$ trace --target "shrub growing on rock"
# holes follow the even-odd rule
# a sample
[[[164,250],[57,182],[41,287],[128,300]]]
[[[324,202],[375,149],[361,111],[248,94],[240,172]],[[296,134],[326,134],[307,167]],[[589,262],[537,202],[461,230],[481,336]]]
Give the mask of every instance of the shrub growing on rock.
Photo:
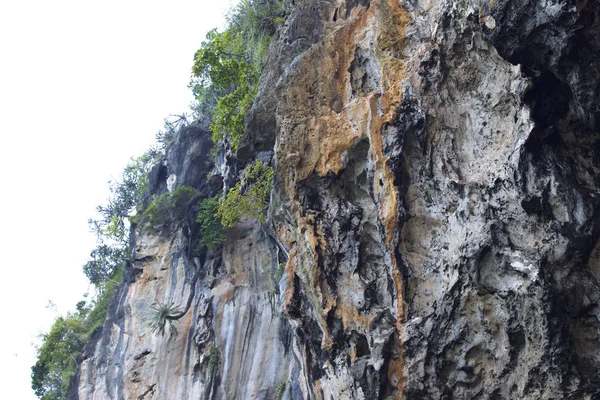
[[[265,211],[268,206],[268,199],[271,191],[272,181],[274,174],[274,169],[266,165],[261,160],[257,160],[248,166],[241,181],[231,188],[219,206],[219,212],[223,226],[228,227],[233,227],[242,217],[250,217],[258,220],[262,222],[265,220]]]
[[[205,248],[211,248],[224,243],[226,238],[226,231],[221,222],[219,215],[219,201],[215,198],[206,198],[199,202],[199,207],[196,219],[199,225],[199,236],[198,245]]]
[[[140,224],[151,229],[157,229],[175,222],[184,220],[187,209],[193,199],[199,196],[199,192],[194,188],[187,186],[181,186],[171,192],[168,192],[160,196],[155,196],[150,204],[143,213]]]

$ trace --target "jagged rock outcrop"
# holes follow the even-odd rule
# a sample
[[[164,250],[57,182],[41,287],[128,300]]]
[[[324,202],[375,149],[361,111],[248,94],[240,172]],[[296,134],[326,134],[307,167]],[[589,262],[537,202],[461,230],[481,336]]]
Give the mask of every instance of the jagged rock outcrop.
[[[279,310],[273,273],[278,266],[279,248],[261,225],[250,220],[229,231],[226,245],[218,252],[212,251],[196,256],[190,239],[192,226],[175,224],[159,231],[138,227],[134,229],[132,241],[132,261],[126,269],[126,283],[110,310],[108,320],[85,349],[76,379],[72,382],[69,395],[70,399],[139,399],[236,398],[253,399],[274,398],[278,387],[288,378],[291,359],[291,330]],[[207,177],[214,165],[208,155],[212,145],[209,133],[194,124],[182,128],[161,165],[156,166],[150,175],[150,193],[161,194],[179,185],[190,185],[200,190],[205,197],[214,195],[223,180]],[[162,336],[152,331],[153,307],[159,304],[172,304],[181,310],[188,301],[194,274],[200,269],[190,310],[174,324],[175,331]]]
[[[71,391],[73,398],[167,398],[270,399],[285,381],[284,399],[600,399],[600,106],[600,2],[592,0],[489,0],[375,0],[287,1],[288,19],[276,35],[238,156],[271,160],[277,172],[266,224],[245,221],[230,231],[226,247],[202,260],[190,256],[184,230],[157,233],[137,232],[131,278],[94,343],[88,347]],[[155,193],[180,179],[211,194],[235,178],[241,165],[226,156],[215,169],[223,176],[208,181],[200,162],[184,149],[205,149],[206,136],[193,134],[156,176]],[[192,311],[177,324],[177,335],[163,339],[150,333],[143,320],[153,301],[184,303],[195,267],[205,271],[198,283]],[[278,283],[275,272],[285,261],[285,272]]]

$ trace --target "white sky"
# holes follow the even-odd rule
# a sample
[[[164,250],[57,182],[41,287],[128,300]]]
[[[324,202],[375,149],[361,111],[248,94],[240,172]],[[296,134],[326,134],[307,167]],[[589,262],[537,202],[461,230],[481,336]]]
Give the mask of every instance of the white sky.
[[[225,12],[236,0],[172,0],[168,1],[114,0],[91,1],[73,0],[2,0],[0,4],[0,171],[2,178],[0,189],[0,254],[1,258],[0,295],[0,388],[4,399],[32,400],[36,398],[30,388],[30,368],[35,359],[33,345],[41,331],[47,331],[57,313],[45,307],[51,299],[61,314],[73,309],[89,287],[81,269],[96,241],[87,227],[87,220],[108,195],[107,181],[118,176],[131,156],[141,155],[153,142],[155,133],[162,128],[163,118],[174,113],[187,112],[191,99],[188,83],[193,56],[209,29],[223,26]]]

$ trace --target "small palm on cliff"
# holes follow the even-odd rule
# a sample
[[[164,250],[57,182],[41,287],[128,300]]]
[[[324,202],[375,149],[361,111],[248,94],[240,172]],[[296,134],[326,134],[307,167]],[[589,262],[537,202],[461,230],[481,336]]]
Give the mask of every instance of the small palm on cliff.
[[[190,282],[191,289],[185,306],[183,310],[175,306],[174,302],[169,302],[165,303],[157,302],[152,305],[152,314],[148,321],[151,331],[155,334],[159,334],[163,336],[168,333],[169,335],[175,333],[176,329],[174,325],[175,321],[182,318],[187,313],[190,308],[195,295],[196,284],[199,278],[201,269],[198,266]]]
[[[152,314],[148,321],[151,331],[155,334],[159,334],[163,336],[168,333],[170,335],[176,332],[176,329],[174,325],[175,320],[174,316],[181,314],[181,310],[174,305],[174,303],[170,302],[164,303],[158,302],[151,305]]]

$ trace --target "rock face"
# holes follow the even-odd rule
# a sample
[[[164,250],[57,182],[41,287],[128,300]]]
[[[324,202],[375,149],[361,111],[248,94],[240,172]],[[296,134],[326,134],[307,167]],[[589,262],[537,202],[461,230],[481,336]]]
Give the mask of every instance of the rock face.
[[[132,260],[125,271],[126,283],[113,303],[107,321],[84,352],[76,378],[70,385],[69,399],[254,399],[275,398],[277,389],[288,378],[291,359],[291,331],[280,310],[273,273],[278,267],[279,249],[264,227],[248,220],[228,233],[227,243],[221,251],[194,257],[188,226],[174,225],[157,232],[138,228],[133,231]],[[192,185],[206,196],[213,196],[223,180],[206,178],[214,165],[208,156],[211,146],[210,134],[194,124],[181,129],[162,164],[156,166],[150,175],[150,192],[160,194],[179,185]],[[154,307],[160,304],[172,304],[182,310],[190,294],[192,279],[198,268],[200,272],[190,310],[174,324],[175,331],[164,336],[152,332],[150,325]]]
[[[600,399],[600,1],[519,0],[431,0],[297,0],[287,2],[288,18],[272,44],[269,66],[261,79],[259,95],[247,117],[248,127],[238,157],[270,159],[277,172],[266,224],[246,221],[233,228],[223,249],[201,259],[190,256],[187,233],[178,227],[157,234],[137,231],[130,277],[101,332],[87,349],[69,395],[74,399],[270,399],[282,388],[284,399]],[[239,163],[225,157],[216,168],[222,176],[206,181],[208,136],[190,127],[153,177],[152,191],[163,192],[174,182],[193,186],[210,195],[230,183],[239,172]],[[184,304],[195,268],[203,269],[191,311],[176,324],[178,334],[167,337],[153,335],[144,321],[154,301]],[[279,281],[279,264],[286,267]]]

